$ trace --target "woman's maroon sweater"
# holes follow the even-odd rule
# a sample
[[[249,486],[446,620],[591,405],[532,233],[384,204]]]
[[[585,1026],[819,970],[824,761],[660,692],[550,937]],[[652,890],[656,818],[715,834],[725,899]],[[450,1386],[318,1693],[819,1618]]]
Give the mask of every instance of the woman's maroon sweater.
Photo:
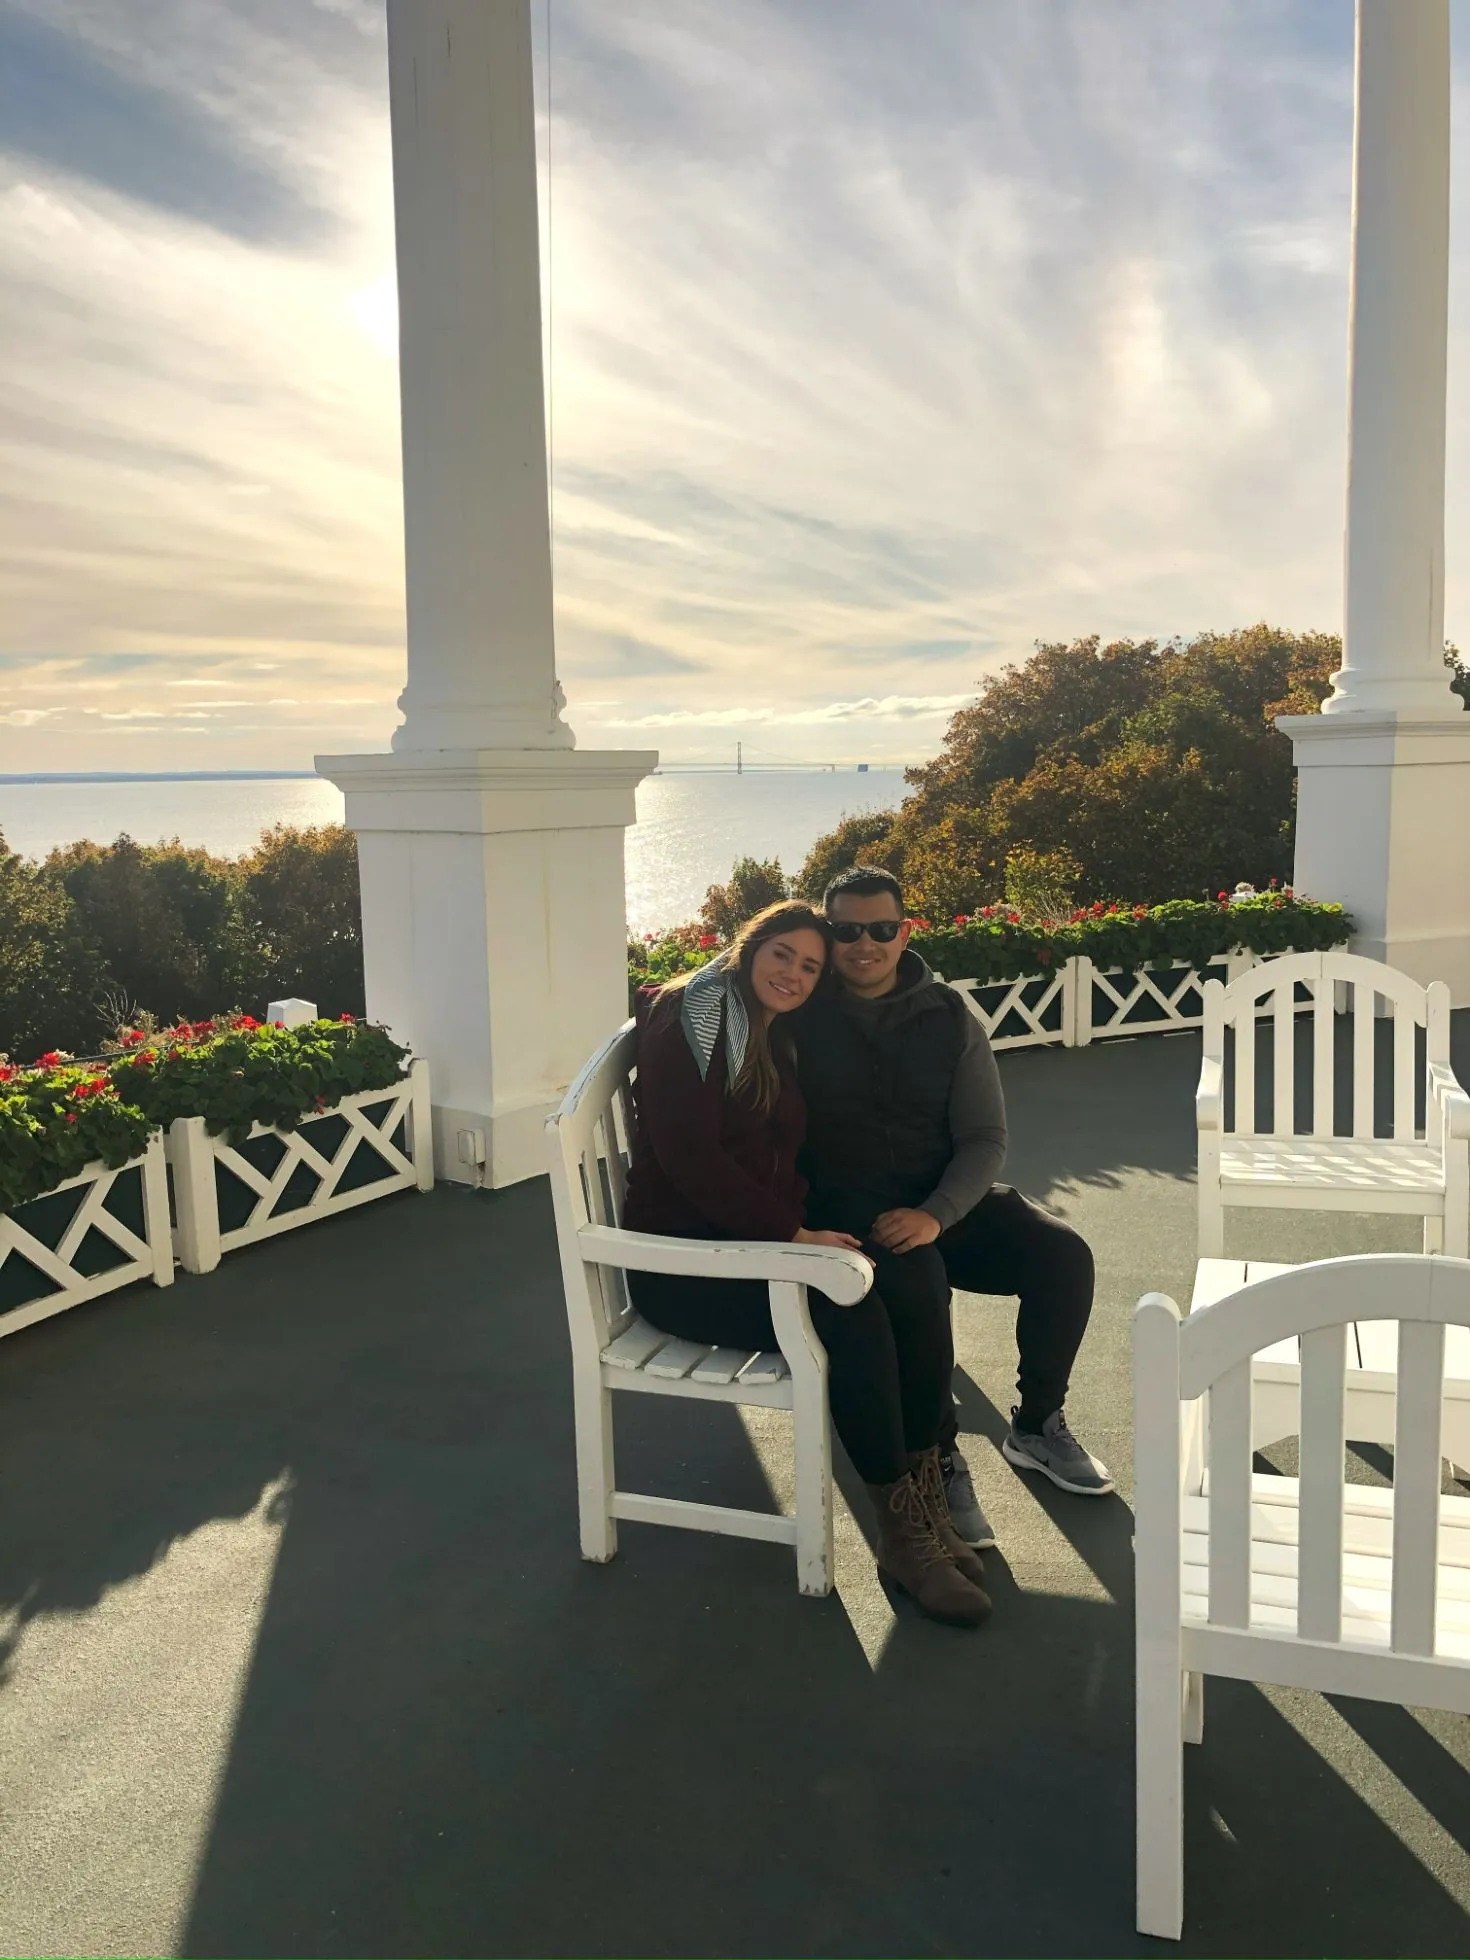
[[[777,1052],[780,1094],[769,1116],[727,1092],[723,1024],[704,1080],[680,1022],[680,994],[655,1001],[653,988],[640,991],[635,1007],[638,1030],[636,1101],[637,1133],[633,1141],[623,1223],[630,1230],[690,1238],[790,1241],[802,1223],[806,1184],[796,1171],[795,1158],[805,1134],[805,1106],[789,1060]]]

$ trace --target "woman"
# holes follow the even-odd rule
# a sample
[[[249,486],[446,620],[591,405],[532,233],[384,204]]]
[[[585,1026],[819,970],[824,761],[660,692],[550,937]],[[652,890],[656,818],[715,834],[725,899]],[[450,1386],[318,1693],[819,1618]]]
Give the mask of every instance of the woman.
[[[808,998],[824,973],[829,934],[823,917],[804,903],[773,904],[747,923],[729,949],[700,971],[639,995],[637,1115],[623,1221],[630,1230],[693,1238],[786,1241],[860,1248],[849,1234],[803,1227],[804,1184],[795,1167],[806,1124],[792,1042],[781,1021]],[[878,1510],[878,1568],[935,1619],[975,1626],[990,1612],[980,1559],[954,1534],[945,1504],[936,1448],[949,1398],[953,1355],[948,1311],[930,1301],[891,1307],[874,1291],[850,1308],[810,1293],[811,1320],[828,1353],[830,1407],[835,1428]],[[777,1346],[765,1283],[630,1272],[631,1300],[644,1319],[669,1334],[703,1343],[756,1350]]]

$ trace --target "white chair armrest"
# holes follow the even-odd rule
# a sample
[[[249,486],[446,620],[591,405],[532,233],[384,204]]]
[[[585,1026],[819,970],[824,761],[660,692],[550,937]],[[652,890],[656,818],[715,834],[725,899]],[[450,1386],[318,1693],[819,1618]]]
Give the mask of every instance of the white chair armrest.
[[[1222,1124],[1223,1092],[1223,1065],[1218,1057],[1204,1056],[1195,1096],[1195,1107],[1197,1131],[1220,1131]]]
[[[727,1279],[749,1279],[815,1287],[840,1305],[852,1305],[862,1299],[872,1286],[873,1268],[859,1253],[842,1248],[783,1242],[712,1241],[641,1233],[605,1226],[583,1226],[576,1232],[580,1253],[586,1262],[626,1269]]]
[[[1428,1082],[1430,1097],[1441,1112],[1446,1139],[1470,1139],[1470,1097],[1462,1087],[1448,1065],[1432,1061],[1428,1066]]]

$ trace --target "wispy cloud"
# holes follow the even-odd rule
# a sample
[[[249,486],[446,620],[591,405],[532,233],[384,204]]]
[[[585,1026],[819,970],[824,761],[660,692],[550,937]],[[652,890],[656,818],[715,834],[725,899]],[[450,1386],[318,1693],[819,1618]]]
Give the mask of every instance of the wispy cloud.
[[[1306,0],[933,0],[917,14],[881,0],[555,0],[548,134],[545,0],[534,0],[560,667],[584,745],[660,729],[670,757],[710,754],[740,722],[790,724],[813,755],[914,759],[981,675],[1046,636],[1185,631],[1260,617],[1326,628],[1339,622],[1352,8]],[[0,0],[0,767],[104,766],[125,735],[135,764],[302,764],[314,750],[384,746],[403,678],[401,532],[386,52],[379,0]],[[1450,619],[1465,605],[1470,406],[1452,353]]]

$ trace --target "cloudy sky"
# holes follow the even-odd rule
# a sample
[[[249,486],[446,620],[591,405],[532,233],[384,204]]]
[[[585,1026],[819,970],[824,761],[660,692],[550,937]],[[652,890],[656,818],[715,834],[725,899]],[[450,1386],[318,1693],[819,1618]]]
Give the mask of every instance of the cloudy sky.
[[[1270,620],[1298,628],[1339,627],[1353,8],[1348,0],[549,0],[533,1],[559,666],[582,746],[659,746],[668,761],[724,758],[740,736],[754,758],[921,759],[981,676],[1046,637],[1166,634]],[[385,31],[381,0],[0,0],[0,770],[306,767],[314,752],[386,747],[403,678],[402,560]],[[1466,24],[1458,0],[1448,630],[1470,643],[1470,396],[1466,389]]]

